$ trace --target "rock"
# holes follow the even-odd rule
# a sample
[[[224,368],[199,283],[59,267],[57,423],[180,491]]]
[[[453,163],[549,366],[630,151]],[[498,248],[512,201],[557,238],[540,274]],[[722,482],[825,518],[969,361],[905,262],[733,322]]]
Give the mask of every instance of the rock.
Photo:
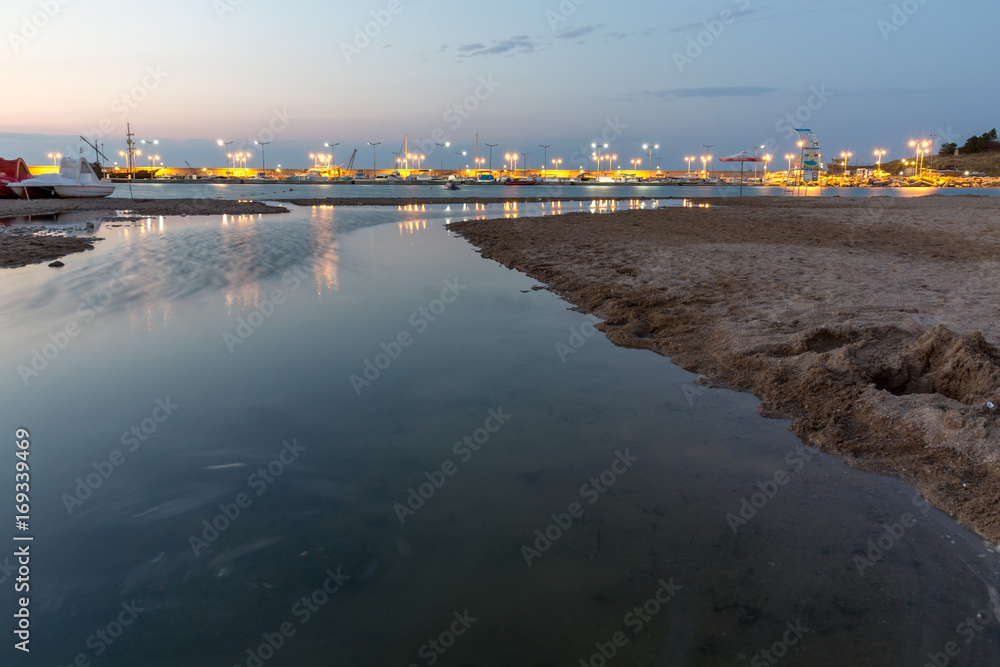
[[[53,262],[48,265],[50,267],[54,267],[56,268],[65,266],[66,265],[62,262],[57,260],[58,261]]]

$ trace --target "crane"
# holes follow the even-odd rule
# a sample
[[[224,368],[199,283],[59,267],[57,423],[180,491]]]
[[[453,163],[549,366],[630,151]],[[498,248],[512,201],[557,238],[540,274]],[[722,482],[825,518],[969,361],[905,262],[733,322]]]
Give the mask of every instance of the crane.
[[[353,168],[353,167],[357,153],[357,148],[352,153],[349,159],[337,167],[338,171],[338,176],[345,163],[346,165],[346,169],[349,173]]]

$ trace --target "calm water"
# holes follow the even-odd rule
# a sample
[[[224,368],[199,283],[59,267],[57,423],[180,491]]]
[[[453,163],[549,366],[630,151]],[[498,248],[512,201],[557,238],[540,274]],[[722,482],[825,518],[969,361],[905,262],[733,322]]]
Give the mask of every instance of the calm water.
[[[603,665],[924,665],[936,654],[952,665],[998,664],[1000,648],[999,554],[895,481],[857,472],[799,443],[782,421],[759,418],[752,396],[697,387],[695,378],[653,353],[615,348],[584,317],[522,275],[486,260],[445,227],[450,220],[511,214],[510,209],[432,206],[411,209],[298,208],[286,216],[153,218],[135,226],[101,225],[97,250],[68,257],[59,272],[42,265],[1,272],[0,359],[4,422],[9,443],[17,426],[31,429],[32,651],[29,657],[3,645],[4,664],[69,665],[81,655],[95,665]],[[1,608],[13,612],[12,574],[0,570]],[[11,499],[14,458],[9,447],[0,493]]]
[[[368,184],[213,184],[175,182],[133,184],[130,192],[128,184],[119,184],[113,196],[120,198],[181,198],[188,197],[225,199],[256,198],[284,199],[338,197],[363,198],[388,197],[432,197],[451,200],[473,197],[575,197],[598,199],[612,197],[717,197],[740,196],[739,186],[577,185],[562,185],[542,184],[535,186],[463,185],[459,191],[448,191],[440,185]],[[849,197],[894,196],[912,197],[930,194],[1000,196],[999,188],[822,188],[799,189],[800,194]],[[785,188],[748,186],[743,188],[743,196],[783,196]],[[793,196],[790,188],[787,196]]]

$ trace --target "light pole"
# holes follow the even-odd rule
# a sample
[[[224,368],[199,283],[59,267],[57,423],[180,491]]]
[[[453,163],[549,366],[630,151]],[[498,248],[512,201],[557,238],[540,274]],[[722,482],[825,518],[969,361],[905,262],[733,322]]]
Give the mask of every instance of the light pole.
[[[557,171],[561,169],[561,164],[563,163],[563,159],[557,158],[553,158],[551,162],[554,166],[554,169]]]
[[[266,176],[266,164],[265,151],[264,147],[272,142],[265,142],[255,141],[255,144],[261,146],[262,164],[262,170]]]
[[[489,166],[489,170],[492,175],[492,149],[499,144],[495,144],[497,143],[492,144],[486,143],[485,145],[489,147],[490,149]]]
[[[460,158],[467,155],[467,152],[465,151],[460,152],[456,151],[455,154]],[[459,159],[458,169],[459,168],[460,172],[462,168],[461,165],[461,159]]]
[[[158,138],[153,140],[141,140],[141,143],[148,144],[150,148],[148,150],[148,154],[151,160],[153,151],[152,146],[158,144]]]
[[[376,174],[376,151],[375,147],[383,142],[366,142],[372,147],[373,151],[373,171],[372,178],[374,181]]]
[[[547,148],[552,146],[551,144],[549,145],[539,145],[539,147],[542,147],[544,152],[543,155],[543,176],[546,169],[546,166],[548,162],[547,155]]]
[[[648,151],[648,157],[649,159],[647,167],[647,177],[651,179],[652,165],[652,152],[659,149],[659,144],[651,146],[648,144],[643,144],[643,149]]]
[[[693,156],[687,156],[684,158],[687,163],[687,175],[690,176],[691,170],[691,164],[696,158]]]
[[[852,154],[851,152],[842,152],[841,154],[844,164],[844,171],[843,175],[845,179],[847,176],[847,169],[848,161]]]
[[[710,149],[716,145],[701,145],[706,148],[707,160],[705,161],[710,161],[712,157]],[[704,168],[704,177],[707,178],[707,168]]]
[[[335,152],[334,147],[340,145],[339,142],[335,143],[331,142],[325,142],[323,146],[331,148],[331,164],[336,165],[335,158]],[[338,177],[340,175],[338,167],[337,173]]]
[[[518,157],[516,153],[509,153],[505,154],[505,158],[511,166],[511,171],[516,177],[516,166]]]
[[[881,158],[885,155],[887,151],[880,149],[876,149],[873,154],[877,157],[877,174],[881,174]]]
[[[601,145],[595,144],[597,143],[592,143],[592,148],[596,150],[595,156],[597,161],[597,171],[600,176],[601,170],[601,166],[600,168],[602,158],[600,153]],[[608,143],[604,143],[602,148],[608,149]]]
[[[443,143],[436,143],[434,144],[440,147],[440,162],[441,168],[442,173],[444,170],[443,162],[444,150],[445,148],[450,147],[450,142]]]
[[[216,142],[219,146],[223,147],[224,155],[226,159],[226,163],[225,168],[228,169],[229,167],[229,155],[228,146],[235,142],[233,141],[225,142],[221,139]]]
[[[531,174],[527,172],[530,172],[530,161],[527,159],[530,155],[530,153],[525,153],[523,152],[519,154],[524,158],[523,164],[528,166],[526,167],[528,167],[526,171],[526,176],[530,175]]]
[[[62,154],[60,153],[49,153],[48,156],[51,159],[53,159],[54,166],[58,166],[58,160],[62,159]]]

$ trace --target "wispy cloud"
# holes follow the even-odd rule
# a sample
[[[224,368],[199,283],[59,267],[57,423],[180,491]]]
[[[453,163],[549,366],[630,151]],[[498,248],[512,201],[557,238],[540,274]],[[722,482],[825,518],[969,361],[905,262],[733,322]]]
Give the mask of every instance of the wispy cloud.
[[[558,39],[575,39],[591,33],[597,30],[598,28],[603,27],[603,24],[591,24],[556,34]]]
[[[774,88],[759,86],[735,86],[733,87],[707,87],[697,88],[667,89],[651,91],[641,91],[637,96],[664,99],[709,98],[734,97],[753,97],[765,95],[778,91]]]
[[[501,41],[493,42],[489,44],[477,43],[462,45],[456,48],[460,55],[466,57],[475,57],[497,55],[514,55],[533,52],[541,46],[538,41],[526,35],[517,35]]]

